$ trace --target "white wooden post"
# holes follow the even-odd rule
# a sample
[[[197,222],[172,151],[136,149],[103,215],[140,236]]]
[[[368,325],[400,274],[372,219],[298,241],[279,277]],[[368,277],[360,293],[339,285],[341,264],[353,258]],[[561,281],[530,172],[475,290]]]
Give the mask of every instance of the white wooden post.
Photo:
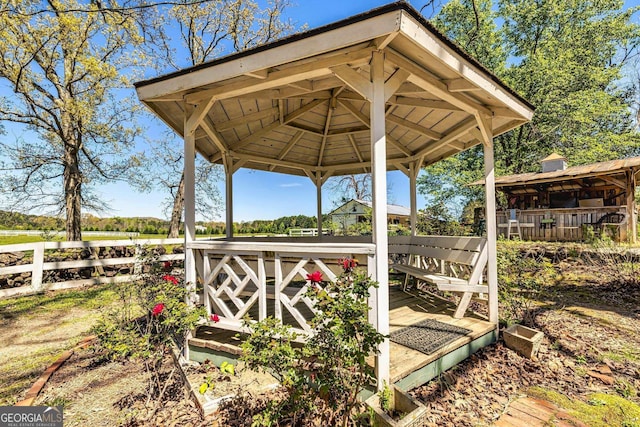
[[[414,236],[417,234],[417,194],[416,190],[417,186],[417,178],[420,169],[420,165],[416,162],[411,162],[409,165],[409,172],[410,194],[410,209],[411,215],[410,217],[411,235]]]
[[[185,113],[184,146],[184,204],[185,208],[184,217],[185,245],[185,282],[189,292],[187,296],[187,304],[193,304],[196,281],[196,272],[195,257],[193,249],[189,248],[190,244],[195,240],[195,133],[195,129],[188,128],[188,122],[189,116]]]
[[[322,217],[322,187],[323,181],[321,172],[315,172],[315,182],[317,197],[317,228],[318,238],[322,237],[323,222]]]
[[[491,117],[483,117],[478,120],[484,139],[483,145],[484,151],[485,183],[486,211],[485,215],[486,219],[487,247],[487,278],[489,294],[488,301],[489,321],[497,325],[499,320],[498,315],[498,289],[497,266],[497,241],[496,209],[495,186],[494,155]]]
[[[233,159],[226,153],[223,158],[225,174],[225,191],[226,213],[226,238],[233,238],[233,172],[234,174],[233,165]]]
[[[373,242],[376,246],[375,263],[375,279],[380,285],[375,291],[375,299],[376,305],[371,309],[375,310],[377,331],[385,335],[389,334],[388,246],[387,223],[386,137],[385,118],[384,52],[377,51],[372,54],[371,68],[372,96],[370,107],[370,115],[371,155],[373,208],[372,231]],[[378,390],[382,389],[385,383],[389,385],[390,355],[390,347],[389,340],[385,339],[378,349],[379,353],[376,359],[376,373]]]
[[[34,243],[34,249],[32,266],[31,285],[32,289],[36,292],[40,292],[43,287],[43,266],[44,262],[45,242]]]

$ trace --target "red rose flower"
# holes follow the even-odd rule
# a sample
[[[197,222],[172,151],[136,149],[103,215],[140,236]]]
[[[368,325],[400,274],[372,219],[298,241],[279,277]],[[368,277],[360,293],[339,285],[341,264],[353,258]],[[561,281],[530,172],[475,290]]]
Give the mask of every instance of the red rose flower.
[[[220,321],[220,319],[218,315],[214,313],[210,317],[211,320],[216,323]]]
[[[307,273],[307,275],[306,279],[312,283],[312,284],[316,284],[321,282],[322,280],[322,274],[320,271],[316,271],[308,275]]]
[[[348,273],[350,272],[357,266],[358,262],[356,259],[346,258],[340,260],[340,262],[344,271]]]
[[[160,315],[163,311],[165,307],[166,306],[162,303],[159,303],[155,305],[152,310],[152,316],[156,316]]]
[[[178,279],[175,277],[171,275],[166,275],[162,276],[162,279],[168,282],[170,282],[177,286],[178,282]]]

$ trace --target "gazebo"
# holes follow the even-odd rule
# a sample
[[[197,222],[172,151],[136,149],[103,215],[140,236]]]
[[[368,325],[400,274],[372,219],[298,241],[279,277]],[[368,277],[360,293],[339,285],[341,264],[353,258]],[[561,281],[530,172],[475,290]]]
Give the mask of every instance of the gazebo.
[[[309,266],[320,270],[329,278],[335,277],[333,265],[338,257],[357,256],[380,286],[372,292],[370,321],[382,334],[389,334],[389,239],[387,233],[387,170],[400,170],[409,177],[412,234],[416,223],[416,181],[420,168],[477,145],[484,146],[487,211],[486,275],[489,320],[496,335],[498,316],[493,138],[532,119],[533,107],[438,31],[407,3],[398,2],[319,28],[183,70],[135,84],[139,99],[171,128],[184,137],[185,167],[185,278],[195,291],[196,282],[202,282],[205,306],[221,316],[215,328],[242,331],[242,316],[257,308],[256,317],[289,315],[302,332],[310,332],[304,313],[313,310],[302,289],[289,292],[294,278],[304,278]],[[310,177],[317,189],[318,238],[244,239],[233,236],[233,174],[241,167]],[[372,235],[362,239],[340,239],[322,236],[322,186],[330,176],[372,173]],[[227,239],[195,241],[195,218],[194,159],[196,152],[211,162],[225,165]],[[380,346],[375,365],[379,386],[390,380],[390,344],[388,339]]]

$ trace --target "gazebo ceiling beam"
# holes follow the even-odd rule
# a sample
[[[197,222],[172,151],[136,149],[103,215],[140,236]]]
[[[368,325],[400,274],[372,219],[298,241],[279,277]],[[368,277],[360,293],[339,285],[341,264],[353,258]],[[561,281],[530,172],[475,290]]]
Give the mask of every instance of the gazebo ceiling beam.
[[[260,80],[264,80],[268,78],[269,74],[269,73],[268,69],[260,69],[262,70],[257,70],[244,73],[244,75],[255,78]]]
[[[318,167],[322,165],[322,160],[324,156],[324,151],[326,147],[327,137],[331,123],[332,116],[335,109],[335,103],[337,92],[337,90],[334,90],[334,94],[329,103],[326,116],[325,124],[323,132],[321,144],[318,157],[317,163]]]
[[[352,134],[348,134],[348,138],[355,153],[360,163],[364,163],[364,160],[362,155],[357,145],[357,143],[355,139]],[[363,167],[363,173],[367,173],[368,171],[369,170],[365,167]]]
[[[463,78],[454,79],[444,80],[444,82],[447,86],[448,90],[452,92],[478,91],[482,89],[467,80]]]
[[[185,102],[192,104],[198,104],[201,100],[213,97],[220,99],[225,99],[245,94],[267,89],[271,89],[308,79],[314,79],[327,76],[331,73],[330,67],[340,66],[340,64],[356,64],[368,62],[373,48],[364,48],[352,52],[333,55],[314,61],[292,66],[281,70],[271,72],[266,79],[249,81],[245,79],[233,80],[218,87],[199,91],[189,94],[185,96]]]
[[[392,76],[387,79],[384,86],[384,92],[385,90],[384,98],[385,102],[388,101],[401,86],[406,80],[409,76],[411,74],[407,71],[399,68],[394,72]]]
[[[201,124],[201,126],[209,138],[212,142],[218,149],[222,153],[228,152],[228,148],[224,142],[223,138],[222,138],[210,124],[209,118],[205,118]]]
[[[368,100],[371,100],[372,96],[372,89],[371,82],[361,74],[356,71],[348,65],[339,65],[330,69],[335,75],[352,89]]]
[[[344,135],[355,134],[369,131],[369,127],[367,126],[363,126],[359,127],[353,127],[330,130],[328,133],[328,136],[339,136]]]
[[[377,38],[373,41],[372,45],[376,47],[377,50],[381,50],[388,46],[398,35],[400,33],[397,31],[391,33]]]
[[[370,126],[370,121],[369,117],[350,102],[344,99],[338,98],[338,102],[344,107],[357,119],[364,125],[368,127]]]
[[[387,102],[390,104],[406,106],[422,107],[425,108],[442,110],[453,111],[463,111],[459,108],[454,106],[446,101],[425,99],[408,97],[400,96],[392,96]]]
[[[418,151],[416,155],[419,156],[427,156],[432,153],[445,146],[450,144],[476,127],[476,123],[475,118],[472,117],[455,126],[446,133],[438,140]]]
[[[438,140],[442,138],[441,134],[425,127],[407,120],[403,119],[392,114],[390,114],[385,118],[389,121],[405,128],[416,132],[421,134],[434,140]]]
[[[479,112],[490,115],[491,111],[479,103],[461,94],[450,92],[446,84],[441,80],[417,64],[392,50],[389,47],[386,56],[389,62],[400,68],[404,69],[410,73],[410,75],[407,80],[435,96],[471,114],[475,114]]]
[[[292,148],[298,143],[304,134],[304,131],[300,131],[295,134],[279,154],[277,159],[279,160],[283,160],[287,155]],[[268,169],[272,172],[275,168],[275,165],[273,165]]]
[[[260,120],[276,116],[279,112],[277,107],[273,107],[268,109],[267,109],[248,114],[244,116],[239,117],[215,124],[215,129],[220,132],[240,126],[245,125],[251,122]]]
[[[187,120],[185,127],[189,135],[194,135],[198,127],[202,121],[216,101],[216,98],[212,97],[206,101],[199,103]]]
[[[323,133],[322,129],[318,129],[308,126],[297,123],[289,123],[285,125],[286,127],[296,131],[301,131],[309,134],[316,135],[322,137]]]
[[[410,157],[414,155],[414,153],[412,152],[406,147],[400,143],[394,138],[393,138],[387,134],[386,139],[388,142],[399,150],[403,152],[405,155]]]

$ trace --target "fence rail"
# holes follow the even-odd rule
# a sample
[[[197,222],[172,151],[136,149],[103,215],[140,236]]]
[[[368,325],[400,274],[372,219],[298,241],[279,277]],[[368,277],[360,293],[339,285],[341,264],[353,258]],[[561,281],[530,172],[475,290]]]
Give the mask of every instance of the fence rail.
[[[84,241],[70,242],[42,242],[6,245],[0,246],[0,259],[7,259],[19,253],[26,262],[19,261],[16,265],[0,266],[0,283],[8,282],[8,278],[17,274],[30,273],[30,279],[28,284],[0,289],[0,298],[37,293],[46,290],[59,290],[96,284],[111,283],[118,283],[131,281],[139,270],[139,262],[140,248],[144,246],[173,245],[183,244],[184,239],[155,239]],[[69,280],[60,280],[52,282],[43,281],[45,271],[68,271],[74,269],[93,269],[91,277]],[[66,259],[60,260],[55,254],[61,251],[74,249],[87,249],[91,252],[88,259]],[[109,277],[105,274],[104,267],[135,266],[128,274],[115,274]],[[100,248],[120,248],[124,256],[105,257],[99,258]],[[184,253],[168,253],[158,256],[158,261],[169,261],[184,260]]]
[[[46,230],[0,230],[0,236],[16,236],[21,235],[36,236],[40,236],[44,234],[49,234],[53,236],[64,236],[65,232],[64,231]],[[141,234],[138,232],[131,232],[109,231],[82,231],[82,236],[101,236],[124,237],[136,238]]]

